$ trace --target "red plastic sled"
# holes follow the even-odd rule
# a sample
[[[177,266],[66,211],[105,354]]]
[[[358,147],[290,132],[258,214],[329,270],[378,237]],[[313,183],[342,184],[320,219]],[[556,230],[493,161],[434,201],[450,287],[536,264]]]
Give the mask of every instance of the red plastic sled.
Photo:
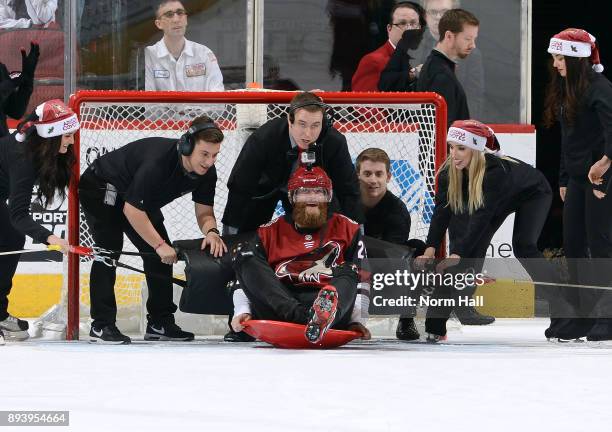
[[[317,349],[334,348],[344,345],[353,340],[362,336],[359,332],[352,331],[329,329],[319,343],[313,344],[306,340],[304,333],[305,331],[305,325],[300,324],[266,320],[250,320],[243,323],[245,332],[255,338],[273,345],[278,348],[301,349]]]

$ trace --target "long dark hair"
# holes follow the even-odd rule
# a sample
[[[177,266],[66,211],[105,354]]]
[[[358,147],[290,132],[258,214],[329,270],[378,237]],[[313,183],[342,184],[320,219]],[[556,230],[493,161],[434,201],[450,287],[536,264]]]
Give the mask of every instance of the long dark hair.
[[[38,174],[38,187],[37,198],[45,208],[49,203],[52,203],[56,194],[63,200],[66,198],[66,190],[72,178],[72,170],[76,161],[72,144],[65,154],[60,154],[59,151],[61,143],[62,135],[49,138],[44,138],[40,137],[35,130],[28,131],[28,137],[26,140],[26,155],[33,163],[35,169]]]
[[[582,58],[565,56],[566,73],[566,77],[561,77],[552,64],[552,60],[549,66],[550,80],[546,90],[545,103],[545,107],[543,119],[543,123],[545,127],[551,127],[558,119],[558,115],[563,107],[562,117],[570,125],[574,124],[577,115],[581,108],[582,99],[590,85],[593,72],[589,58]]]

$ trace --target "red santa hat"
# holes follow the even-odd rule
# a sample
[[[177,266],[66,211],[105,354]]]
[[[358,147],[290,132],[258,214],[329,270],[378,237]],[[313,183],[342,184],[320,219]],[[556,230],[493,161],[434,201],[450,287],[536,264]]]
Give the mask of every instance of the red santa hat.
[[[553,36],[550,41],[548,52],[552,54],[556,54],[573,57],[589,57],[593,65],[593,69],[599,73],[603,72],[604,68],[600,61],[599,51],[597,46],[595,37],[583,29],[569,28]]]
[[[77,131],[80,127],[79,122],[75,113],[59,99],[55,99],[43,103],[37,106],[33,113],[29,116],[26,122],[20,126],[15,138],[19,141],[25,141],[28,131],[31,127],[35,127],[37,132],[40,137],[47,138],[59,136]]]
[[[43,103],[38,106],[35,111],[39,118],[35,124],[38,135],[44,138],[53,137],[76,132],[79,128],[79,122],[75,113],[59,99],[55,99]]]
[[[453,122],[447,134],[447,142],[467,147],[477,151],[493,153],[499,156],[503,155],[499,144],[492,129],[486,125],[476,120],[458,120]]]

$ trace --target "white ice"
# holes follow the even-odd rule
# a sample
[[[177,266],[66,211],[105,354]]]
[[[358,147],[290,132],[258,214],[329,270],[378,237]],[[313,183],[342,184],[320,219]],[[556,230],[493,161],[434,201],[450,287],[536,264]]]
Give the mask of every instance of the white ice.
[[[97,346],[83,342],[9,342],[0,348],[0,410],[70,410],[70,431],[305,431],[309,432],[338,431],[605,431],[612,430],[612,413],[610,395],[612,388],[612,349],[608,347],[595,348],[584,344],[550,344],[543,337],[546,319],[498,320],[493,326],[469,327],[449,333],[449,344],[402,343],[392,340],[355,343],[340,349],[325,351],[294,351],[277,349],[261,344],[229,344],[216,339],[200,339],[193,343],[135,343],[129,346]]]

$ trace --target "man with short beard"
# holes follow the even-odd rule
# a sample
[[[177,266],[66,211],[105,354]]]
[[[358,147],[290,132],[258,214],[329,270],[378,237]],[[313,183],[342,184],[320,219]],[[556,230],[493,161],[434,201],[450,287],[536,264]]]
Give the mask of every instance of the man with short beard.
[[[455,74],[457,60],[466,58],[475,48],[479,29],[479,21],[473,14],[462,9],[451,9],[444,13],[439,23],[439,41],[423,65],[416,86],[416,91],[435,92],[443,96],[447,104],[447,125],[451,124],[456,120],[470,119],[470,114],[466,94]]]
[[[233,293],[234,315],[231,324],[235,332],[242,332],[244,322],[252,318],[306,324],[305,338],[312,343],[318,343],[329,328],[346,329],[358,331],[368,340],[371,336],[365,325],[369,300],[369,283],[360,276],[359,267],[360,261],[366,257],[365,248],[358,224],[350,219],[337,213],[328,212],[328,204],[332,198],[332,182],[321,167],[299,167],[290,178],[287,187],[289,200],[293,207],[292,212],[259,227],[253,241],[239,245],[234,252],[234,266],[238,283]]]

